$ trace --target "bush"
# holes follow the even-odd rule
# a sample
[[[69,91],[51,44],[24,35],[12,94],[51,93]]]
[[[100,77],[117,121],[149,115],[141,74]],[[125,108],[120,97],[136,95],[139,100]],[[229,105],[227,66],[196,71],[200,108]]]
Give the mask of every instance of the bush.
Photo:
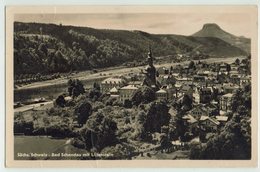
[[[132,97],[131,100],[133,104],[133,105],[137,105],[137,106],[142,103],[146,103],[144,104],[154,101],[156,99],[155,92],[154,90],[149,87],[145,86],[146,87],[143,87],[135,92]]]
[[[25,122],[27,121],[20,120],[22,121],[18,121],[14,122],[14,133],[22,133],[26,135],[31,135],[34,129],[34,126],[33,121]]]
[[[46,134],[51,136],[54,137],[63,138],[67,137],[71,137],[75,135],[72,130],[72,128],[71,128],[67,125],[53,124],[55,125],[52,125],[46,128]]]
[[[78,124],[82,125],[85,124],[89,116],[91,115],[92,111],[92,107],[90,103],[86,101],[84,102],[83,102],[76,107],[74,111],[74,113],[77,118]]]
[[[72,145],[76,147],[81,149],[85,149],[85,147],[86,147],[84,142],[81,140],[77,138],[74,138],[71,143]]]

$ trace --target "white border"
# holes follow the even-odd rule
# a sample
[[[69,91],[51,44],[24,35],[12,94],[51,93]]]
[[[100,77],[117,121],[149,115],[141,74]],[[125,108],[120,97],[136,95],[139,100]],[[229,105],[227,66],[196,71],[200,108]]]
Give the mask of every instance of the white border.
[[[147,5],[170,5],[168,4],[175,5],[190,5],[195,4],[193,5],[216,4],[222,5],[233,4],[247,4],[245,5],[254,4],[258,4],[257,0],[211,0],[213,1],[205,0],[182,0],[177,1],[169,0],[126,0],[125,1],[121,0],[112,0],[108,1],[104,0],[87,0],[89,1],[79,0],[74,1],[72,0],[55,0],[57,1],[51,0],[40,1],[26,0],[0,0],[0,11],[1,9],[0,18],[1,23],[0,28],[0,54],[1,52],[0,61],[0,81],[5,81],[5,31],[4,27],[5,19],[5,13],[4,11],[5,5],[64,5],[68,4],[79,5],[83,4],[88,5],[131,5],[136,5],[140,4]],[[5,147],[4,143],[5,143],[4,137],[5,133],[5,82],[0,82],[0,124],[1,130],[0,128],[1,133],[0,146],[1,164],[0,171],[7,171],[4,167],[5,151]],[[256,171],[260,169],[253,168],[255,169],[249,168],[251,169],[234,169],[237,171],[247,170],[248,171]],[[21,171],[21,169],[9,169],[8,171]],[[181,169],[181,171],[193,171],[194,169]],[[210,169],[195,169],[203,172]],[[233,169],[221,169],[221,171],[229,171]],[[71,169],[61,169],[66,172]],[[94,171],[96,170],[98,171],[103,169],[90,169]],[[126,172],[132,169],[122,169]],[[169,171],[174,169],[159,169]],[[114,169],[104,169],[109,171],[116,170]],[[220,169],[211,169],[209,170],[216,171]],[[258,38],[258,51],[260,47]],[[53,171],[57,169],[50,169],[47,171]],[[153,170],[157,170],[155,169],[146,169],[147,171]],[[258,82],[259,80],[259,69],[258,71]],[[258,130],[258,139],[259,137],[259,128]],[[76,169],[80,171],[84,169]],[[134,169],[138,171],[144,170],[138,169],[140,170]],[[258,91],[258,98],[260,94]],[[29,169],[30,170],[37,170],[35,169]],[[258,24],[259,22],[259,16],[258,18]],[[260,62],[258,61],[258,67]],[[259,88],[259,82],[258,84],[258,90]],[[44,169],[36,169],[38,170],[42,170]],[[123,170],[121,169],[115,169],[118,170]],[[258,32],[260,30],[258,27]],[[27,171],[27,169],[22,169]],[[258,153],[259,155],[259,148]],[[259,158],[258,163],[259,165]]]

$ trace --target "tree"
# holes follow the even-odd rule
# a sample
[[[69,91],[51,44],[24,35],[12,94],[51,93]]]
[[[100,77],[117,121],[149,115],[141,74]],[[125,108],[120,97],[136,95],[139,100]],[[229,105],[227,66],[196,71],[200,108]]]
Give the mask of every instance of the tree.
[[[189,95],[185,94],[182,101],[182,109],[184,109],[186,111],[190,110],[192,107],[192,99]]]
[[[62,95],[58,96],[58,97],[55,101],[56,105],[60,106],[61,107],[65,107],[66,103],[65,99],[63,95]]]
[[[189,69],[194,69],[195,68],[195,64],[194,61],[190,61],[189,66],[188,65]]]
[[[179,139],[180,137],[180,140],[185,140],[185,133],[186,133],[188,128],[185,124],[182,118],[184,116],[185,112],[181,110],[179,111],[178,112],[174,120],[175,120],[176,129],[174,135],[175,133],[174,137]]]
[[[99,152],[104,148],[108,146],[112,146],[112,145],[117,143],[116,133],[117,129],[117,125],[115,121],[110,117],[106,115],[105,116],[103,110],[98,112],[91,115],[86,124],[86,127],[81,130],[80,133],[79,139],[83,141],[85,143],[87,151],[88,150],[95,149]]]
[[[83,85],[81,81],[77,79],[73,80],[72,79],[68,80],[68,89],[69,95],[73,97],[73,98],[77,97],[81,94],[85,93],[85,90]]]
[[[150,87],[145,86],[140,89],[139,89],[135,92],[134,93],[131,99],[133,104],[136,105],[140,105],[138,104],[144,103],[146,104],[155,100],[156,96],[155,98],[155,91],[150,88]]]
[[[242,91],[243,90],[240,89],[236,90],[233,96],[232,103],[231,101],[232,112],[237,112],[237,109],[240,104],[242,104]]]
[[[148,105],[147,118],[144,126],[146,131],[153,132],[161,132],[161,127],[164,126],[168,126],[169,124],[170,118],[169,109],[166,103],[161,101],[162,102],[152,102],[152,103]]]
[[[200,159],[201,155],[202,145],[201,144],[196,142],[192,142],[190,148],[190,159]]]
[[[147,140],[148,136],[147,134],[148,134],[145,129],[144,126],[146,122],[147,118],[146,113],[144,111],[140,111],[135,118],[135,126],[134,130],[135,129],[133,134],[133,138],[137,140]]]
[[[160,137],[160,143],[162,150],[166,150],[166,152],[168,152],[170,147],[172,146],[172,144],[169,139],[167,135],[168,134],[162,134]]]
[[[75,108],[74,113],[75,114],[77,118],[78,124],[82,125],[86,123],[87,119],[88,119],[92,112],[92,107],[90,103],[86,101],[84,101],[84,102],[80,104]]]
[[[232,118],[225,126],[221,131],[221,133],[209,139],[207,143],[206,142],[206,146],[202,147],[200,157],[195,157],[193,158],[200,159],[216,159],[214,160],[222,159],[220,160],[227,159],[250,159],[251,157],[251,132],[250,121],[245,117],[239,115],[239,114],[235,113]]]
[[[227,68],[227,69],[228,74],[231,70],[231,65],[230,64],[226,64]]]
[[[103,157],[102,159],[117,160],[131,159],[131,154],[133,153],[134,149],[133,147],[128,146],[124,144],[117,144],[114,146],[112,146],[104,148],[101,153],[105,155],[107,154],[111,154],[112,156]]]
[[[89,92],[88,96],[90,96],[88,97],[94,100],[94,101],[98,99],[98,97],[99,99],[101,95],[102,95],[100,91],[101,90],[95,89],[97,88],[92,88]]]
[[[245,106],[241,105],[239,107],[238,105],[237,111],[240,116],[246,116],[248,113],[248,111]]]
[[[145,105],[146,107],[142,108],[145,110],[142,110],[136,115],[135,120],[135,129],[133,134],[133,138],[138,140],[147,141],[151,141],[151,133],[156,132],[157,132],[161,133],[163,125],[164,126],[168,126],[169,124],[170,119],[170,115],[168,112],[169,108],[165,102],[152,102],[149,104]]]
[[[38,50],[43,52],[46,57],[48,53],[48,50],[45,44],[43,43],[41,43],[38,48]]]
[[[100,91],[100,85],[98,83],[94,82],[93,87],[95,89]]]
[[[240,60],[238,58],[235,60],[235,64],[238,65],[240,64]]]
[[[46,134],[51,136],[54,137],[64,138],[65,137],[71,137],[73,134],[72,129],[66,124],[55,124],[48,126],[46,129]]]

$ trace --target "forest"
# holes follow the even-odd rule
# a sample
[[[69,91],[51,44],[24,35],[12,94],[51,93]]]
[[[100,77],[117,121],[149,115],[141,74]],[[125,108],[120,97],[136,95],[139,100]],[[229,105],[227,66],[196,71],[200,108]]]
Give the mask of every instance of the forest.
[[[246,52],[218,38],[185,36],[179,35],[161,35],[151,34],[141,31],[110,30],[102,29],[95,29],[87,27],[79,27],[50,24],[28,23],[14,22],[14,74],[17,79],[23,79],[24,75],[41,73],[40,74],[44,75],[75,71],[89,70],[122,65],[125,66],[135,66],[144,64],[149,46],[152,47],[155,57],[171,56],[173,61],[177,54],[183,54],[189,58],[221,57],[245,55]]]

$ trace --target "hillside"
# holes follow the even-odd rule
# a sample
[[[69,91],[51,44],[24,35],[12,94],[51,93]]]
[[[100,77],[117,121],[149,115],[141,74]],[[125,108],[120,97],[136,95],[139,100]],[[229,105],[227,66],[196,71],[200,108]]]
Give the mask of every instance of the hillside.
[[[151,46],[155,57],[161,57],[171,55],[173,61],[177,54],[186,54],[188,58],[192,58],[214,57],[222,57],[247,55],[247,53],[239,48],[232,45],[218,38],[174,35],[151,34],[141,31],[112,30],[100,29],[95,29],[87,27],[80,27],[56,25],[52,24],[26,23],[14,22],[14,55],[15,75],[26,74],[45,73],[47,74],[59,72],[67,72],[75,70],[85,70],[101,68],[120,65],[133,66],[145,64],[148,47]]]
[[[243,50],[247,52],[248,53],[250,53],[250,39],[243,37],[239,37],[229,33],[220,28],[217,24],[211,23],[207,24],[205,24],[201,30],[192,35],[192,36],[199,37],[213,37],[218,38],[226,42]]]

